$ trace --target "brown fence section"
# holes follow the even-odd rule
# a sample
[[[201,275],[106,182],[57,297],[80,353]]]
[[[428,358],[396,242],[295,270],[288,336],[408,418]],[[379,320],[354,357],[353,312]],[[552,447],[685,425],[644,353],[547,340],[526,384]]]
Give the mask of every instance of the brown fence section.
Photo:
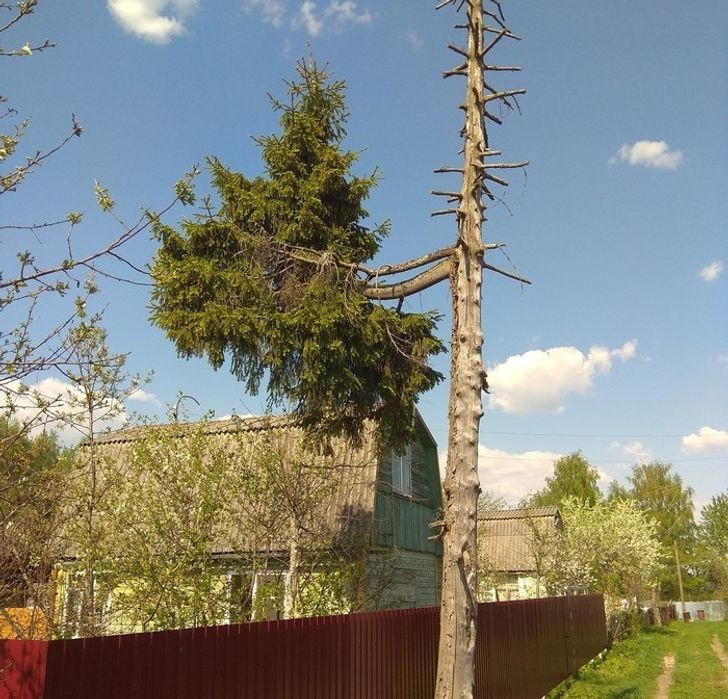
[[[409,699],[421,699],[433,696],[437,656],[439,609],[427,608],[139,634],[56,641],[0,641],[0,699],[202,699]],[[479,605],[476,696],[502,699],[540,697],[605,647],[607,640],[602,596],[578,596]]]

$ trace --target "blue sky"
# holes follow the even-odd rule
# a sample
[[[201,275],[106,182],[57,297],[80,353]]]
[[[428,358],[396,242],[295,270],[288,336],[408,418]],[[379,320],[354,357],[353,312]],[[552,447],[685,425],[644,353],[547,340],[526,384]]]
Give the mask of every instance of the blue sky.
[[[508,244],[508,258],[493,252],[491,263],[517,270],[534,282],[530,288],[491,274],[485,281],[485,358],[493,390],[481,426],[481,484],[512,501],[542,485],[555,456],[579,449],[609,478],[624,479],[635,460],[669,460],[695,492],[698,506],[728,487],[728,243],[728,123],[728,54],[725,50],[728,4],[712,0],[585,3],[578,0],[506,3],[509,24],[523,39],[494,54],[501,63],[523,65],[523,72],[493,78],[501,87],[527,87],[521,110],[490,130],[490,143],[511,160],[530,160],[527,174],[513,172],[503,203],[488,211],[485,239]],[[70,211],[85,211],[84,223],[74,233],[77,250],[92,249],[116,236],[120,225],[95,209],[93,178],[107,186],[117,202],[116,215],[131,223],[142,206],[160,209],[169,199],[174,181],[210,154],[251,176],[262,169],[252,137],[278,128],[265,94],[282,95],[298,58],[311,52],[348,84],[348,147],[362,150],[357,171],[364,174],[379,166],[383,177],[368,206],[373,221],[392,219],[392,232],[378,260],[404,260],[454,241],[454,221],[429,215],[440,203],[429,192],[448,183],[432,169],[458,163],[461,81],[440,76],[457,61],[445,45],[459,39],[452,8],[434,12],[434,2],[255,0],[111,0],[103,2],[41,0],[35,14],[3,37],[4,45],[55,41],[57,48],[25,58],[5,58],[3,93],[31,121],[23,153],[61,140],[74,113],[86,131],[3,202],[5,223],[53,221]],[[154,411],[182,391],[195,397],[202,407],[187,402],[192,418],[212,409],[218,415],[263,411],[264,398],[247,396],[225,371],[213,372],[203,360],[181,361],[161,332],[147,324],[148,289],[105,283],[101,299],[113,349],[129,354],[129,369],[156,376],[128,409]],[[443,449],[447,438],[447,384],[422,397],[421,411]],[[442,337],[449,336],[448,294],[444,288],[408,300],[409,307],[443,311]],[[42,233],[40,256],[50,261],[62,254],[66,231]],[[143,236],[127,252],[139,264],[149,263],[155,246]],[[9,259],[18,234],[2,232],[2,259]],[[177,209],[166,219],[173,224],[185,213]]]

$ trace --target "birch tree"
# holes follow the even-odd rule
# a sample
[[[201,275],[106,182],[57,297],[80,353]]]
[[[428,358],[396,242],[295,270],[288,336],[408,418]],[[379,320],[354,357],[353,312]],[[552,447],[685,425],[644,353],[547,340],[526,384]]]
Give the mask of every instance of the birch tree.
[[[267,174],[253,179],[229,170],[217,158],[208,161],[220,204],[208,200],[197,218],[183,222],[180,230],[159,223],[155,231],[160,243],[152,271],[154,282],[152,320],[164,330],[183,357],[206,357],[216,369],[229,361],[232,372],[256,393],[267,371],[269,403],[290,408],[312,434],[345,434],[355,441],[366,418],[379,424],[383,440],[401,448],[412,432],[412,410],[419,395],[442,379],[428,361],[444,347],[435,334],[437,313],[404,313],[403,299],[441,282],[450,284],[452,310],[448,456],[443,519],[434,524],[444,544],[442,609],[437,698],[473,696],[476,622],[476,518],[479,483],[477,465],[479,424],[487,381],[482,357],[481,284],[484,269],[527,282],[486,262],[484,253],[504,246],[482,239],[484,212],[489,204],[500,200],[491,188],[508,184],[497,172],[527,165],[499,161],[500,152],[490,146],[485,123],[502,123],[501,112],[518,107],[516,98],[526,90],[494,88],[486,74],[516,71],[517,67],[486,64],[489,52],[502,41],[517,39],[507,26],[498,0],[444,0],[437,7],[464,10],[465,46],[449,46],[462,62],[444,75],[465,77],[462,164],[437,168],[436,172],[461,176],[460,187],[433,192],[448,203],[433,215],[454,215],[457,233],[451,245],[407,261],[374,267],[369,263],[389,229],[387,222],[374,229],[366,229],[363,203],[378,177],[357,178],[349,174],[357,156],[341,149],[346,118],[342,82],[334,82],[311,61],[298,64],[299,80],[289,84],[289,101],[272,101],[280,115],[281,135],[259,138]]]

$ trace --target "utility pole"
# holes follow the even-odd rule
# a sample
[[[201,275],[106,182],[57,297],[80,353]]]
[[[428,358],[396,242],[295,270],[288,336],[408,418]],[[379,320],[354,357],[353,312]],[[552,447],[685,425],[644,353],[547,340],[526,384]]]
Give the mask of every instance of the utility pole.
[[[685,605],[684,592],[681,568],[678,549],[677,545],[677,541],[674,541],[674,551],[677,573],[679,589],[681,604],[681,614],[684,621],[685,619]]]

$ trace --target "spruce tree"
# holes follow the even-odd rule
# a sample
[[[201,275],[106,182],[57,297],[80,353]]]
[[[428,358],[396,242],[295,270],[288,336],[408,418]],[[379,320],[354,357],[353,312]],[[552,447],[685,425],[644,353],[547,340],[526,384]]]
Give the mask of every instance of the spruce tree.
[[[365,418],[372,419],[382,428],[383,437],[400,445],[411,429],[413,408],[418,396],[442,379],[428,361],[444,347],[435,335],[436,313],[407,313],[371,298],[368,287],[376,272],[364,266],[376,254],[389,229],[388,222],[369,228],[364,203],[377,181],[377,172],[362,178],[351,173],[358,154],[343,148],[347,115],[344,99],[345,86],[309,60],[298,63],[298,79],[288,84],[289,101],[271,100],[280,117],[281,134],[258,138],[266,174],[252,179],[230,169],[214,157],[208,160],[213,185],[220,200],[215,209],[209,199],[198,217],[183,222],[180,231],[158,223],[155,232],[161,244],[151,268],[155,283],[151,320],[165,331],[183,357],[206,357],[216,369],[229,362],[230,369],[250,393],[257,393],[267,371],[269,405],[288,407],[319,434],[344,434],[356,441]]]

